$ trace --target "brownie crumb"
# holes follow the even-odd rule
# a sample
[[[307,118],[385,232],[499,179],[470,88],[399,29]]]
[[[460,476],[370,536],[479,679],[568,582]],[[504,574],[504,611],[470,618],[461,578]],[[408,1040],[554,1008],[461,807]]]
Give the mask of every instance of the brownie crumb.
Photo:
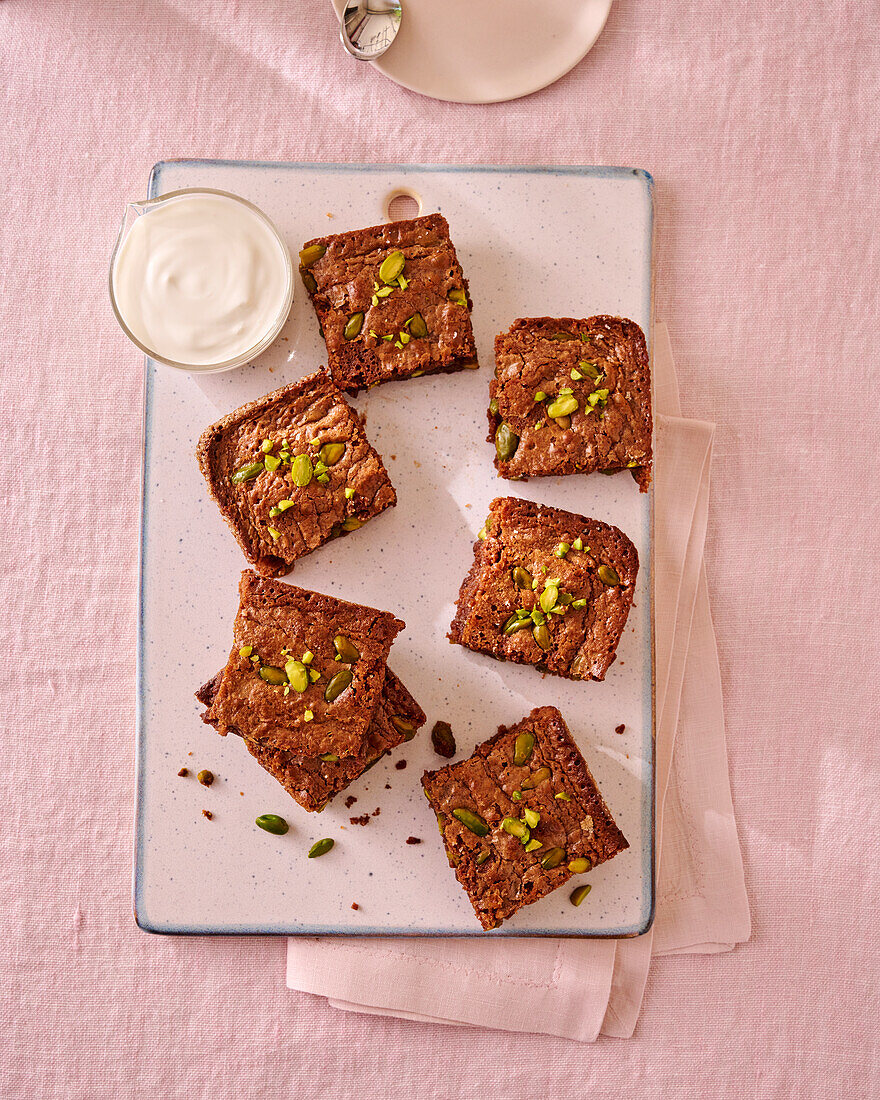
[[[392,788],[390,784],[386,783],[385,785],[385,789],[387,790],[391,790]]]
[[[189,775],[189,771],[187,767],[182,767],[177,774],[181,777],[185,777]]]
[[[378,816],[380,814],[381,810],[378,806],[373,812],[371,816],[374,817]]]
[[[364,826],[369,823],[370,818],[370,814],[364,814],[358,817],[350,817],[350,824]]]
[[[202,812],[203,816],[210,820],[213,818],[213,813],[209,810],[203,810]]]
[[[351,904],[351,909],[356,911],[360,908],[359,904],[355,902]]]
[[[350,808],[358,799],[354,796],[349,795],[345,800],[344,804],[346,808]]]
[[[407,766],[407,762],[404,758],[396,762],[395,766],[397,770],[404,770]]]
[[[449,759],[454,756],[457,750],[455,738],[450,724],[444,721],[437,721],[432,729],[431,740],[435,753],[444,758]]]
[[[215,779],[214,775],[210,770],[204,769],[199,772],[197,776],[199,783],[206,787],[210,787],[213,783]]]
[[[615,727],[615,733],[619,734],[623,734],[626,728],[625,724],[621,724]]]
[[[419,844],[422,842],[420,838],[414,836],[410,836],[406,838],[406,844],[410,845],[414,845]]]

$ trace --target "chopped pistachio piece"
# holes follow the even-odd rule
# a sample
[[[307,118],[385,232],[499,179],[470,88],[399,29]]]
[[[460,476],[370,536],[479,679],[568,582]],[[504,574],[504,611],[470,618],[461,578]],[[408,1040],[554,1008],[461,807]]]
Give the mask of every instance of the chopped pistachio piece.
[[[345,487],[344,491],[344,495],[347,500],[349,500],[353,498],[355,494],[355,490],[350,487]]]
[[[281,532],[272,526],[268,527],[268,531],[273,540],[277,541],[281,536]]]

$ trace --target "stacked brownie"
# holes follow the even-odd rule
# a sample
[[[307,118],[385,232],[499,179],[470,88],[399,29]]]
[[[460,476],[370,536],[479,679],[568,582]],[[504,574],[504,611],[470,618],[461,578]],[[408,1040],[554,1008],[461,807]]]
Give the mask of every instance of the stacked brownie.
[[[239,587],[240,603],[235,622],[233,645],[225,668],[196,693],[206,709],[201,718],[223,735],[232,732],[243,738],[249,751],[305,809],[317,812],[386,753],[412,738],[426,719],[424,713],[397,677],[386,666],[393,639],[405,624],[389,613],[299,588],[244,571]]]

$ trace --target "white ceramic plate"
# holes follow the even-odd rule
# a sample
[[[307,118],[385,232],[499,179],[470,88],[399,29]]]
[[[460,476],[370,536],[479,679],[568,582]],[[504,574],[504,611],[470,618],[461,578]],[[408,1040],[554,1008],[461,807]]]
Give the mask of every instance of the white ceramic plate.
[[[645,173],[627,169],[577,168],[511,170],[188,162],[163,162],[152,173],[150,196],[188,186],[212,186],[242,195],[266,211],[295,253],[310,236],[382,222],[390,194],[405,188],[420,195],[425,210],[445,213],[475,304],[473,320],[482,369],[382,385],[356,401],[398,491],[399,504],[355,533],[302,559],[289,579],[295,584],[392,611],[408,624],[393,646],[390,663],[429,715],[426,729],[352,785],[357,804],[347,810],[342,795],[319,814],[307,814],[252,759],[237,737],[221,738],[201,722],[193,691],[226,663],[244,558],[207,492],[193,455],[203,428],[237,406],[315,369],[326,357],[308,297],[299,293],[282,338],[254,364],[225,374],[190,376],[147,362],[140,644],[135,909],[141,927],[159,932],[484,935],[449,867],[418,777],[443,763],[430,746],[429,729],[440,717],[452,723],[462,759],[502,723],[511,725],[537,705],[559,705],[631,847],[584,878],[594,887],[582,907],[571,907],[565,888],[527,907],[491,935],[628,935],[646,930],[653,910],[653,753],[650,502],[628,475],[552,478],[516,483],[497,480],[485,431],[494,335],[520,315],[613,313],[630,317],[651,332],[651,183]],[[472,561],[472,545],[492,497],[516,494],[620,525],[638,547],[641,563],[635,602],[615,662],[604,683],[574,683],[454,647],[445,639],[459,586]],[[284,815],[292,829],[282,838],[258,830],[253,819],[266,812]],[[209,790],[176,773],[209,768],[218,778]],[[314,841],[327,835],[337,844],[321,859],[305,858]],[[366,827],[351,826],[348,818],[379,809]]]
[[[607,20],[613,0],[482,0],[405,0],[400,30],[388,53],[372,64],[387,77],[406,88],[437,99],[467,103],[488,103],[509,100],[530,94],[558,80],[587,55]],[[340,53],[340,64],[365,64]],[[346,0],[331,0],[340,15]]]

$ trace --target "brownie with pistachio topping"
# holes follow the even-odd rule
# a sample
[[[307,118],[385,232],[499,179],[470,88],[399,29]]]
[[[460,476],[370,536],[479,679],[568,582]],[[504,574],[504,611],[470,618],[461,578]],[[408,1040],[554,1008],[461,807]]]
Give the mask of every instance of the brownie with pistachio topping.
[[[611,316],[596,316],[584,319],[542,317],[516,320],[507,333],[495,337],[495,376],[490,385],[489,441],[495,443],[497,475],[509,479],[630,469],[642,491],[647,491],[652,469],[652,425],[650,368],[644,333],[633,321]]]
[[[330,371],[339,388],[351,394],[383,382],[476,367],[476,350],[471,322],[468,287],[449,234],[449,227],[443,215],[437,214],[316,238],[307,242],[300,253],[300,273],[315,308],[326,345]]]
[[[536,901],[629,847],[611,814],[558,709],[549,706],[535,709],[514,727],[501,726],[497,734],[476,748],[470,759],[423,774],[422,785],[439,824],[449,862],[466,893],[484,930],[491,930],[526,905]]]
[[[366,741],[382,696],[388,654],[395,637],[405,624],[390,613],[260,577],[254,571],[244,571],[239,585],[240,603],[234,626],[234,643],[205,718],[223,735],[233,730],[250,742],[308,758],[330,753],[339,757],[358,756]]]
[[[382,757],[400,745],[413,739],[427,718],[408,690],[390,669],[386,669],[381,698],[374,714],[373,721],[361,750],[354,756],[340,756],[330,753],[308,756],[298,755],[272,744],[271,740],[255,741],[243,737],[249,752],[288,792],[305,810],[320,812],[334,796],[348,787]],[[208,708],[202,719],[215,726],[217,720],[207,717],[223,676],[222,671],[196,692],[196,698]],[[234,728],[228,732],[239,733]]]
[[[325,372],[320,371],[238,408],[204,431],[197,446],[197,458],[210,492],[249,562],[264,576],[278,576],[290,572],[296,561],[330,540],[347,534],[396,503],[396,493],[381,459],[367,439],[362,420]]]
[[[585,516],[515,498],[495,498],[474,548],[474,562],[460,589],[455,616],[448,636],[452,642],[499,659],[532,665],[541,670],[575,680],[602,680],[615,657],[631,605],[638,573],[638,552],[620,529]]]

